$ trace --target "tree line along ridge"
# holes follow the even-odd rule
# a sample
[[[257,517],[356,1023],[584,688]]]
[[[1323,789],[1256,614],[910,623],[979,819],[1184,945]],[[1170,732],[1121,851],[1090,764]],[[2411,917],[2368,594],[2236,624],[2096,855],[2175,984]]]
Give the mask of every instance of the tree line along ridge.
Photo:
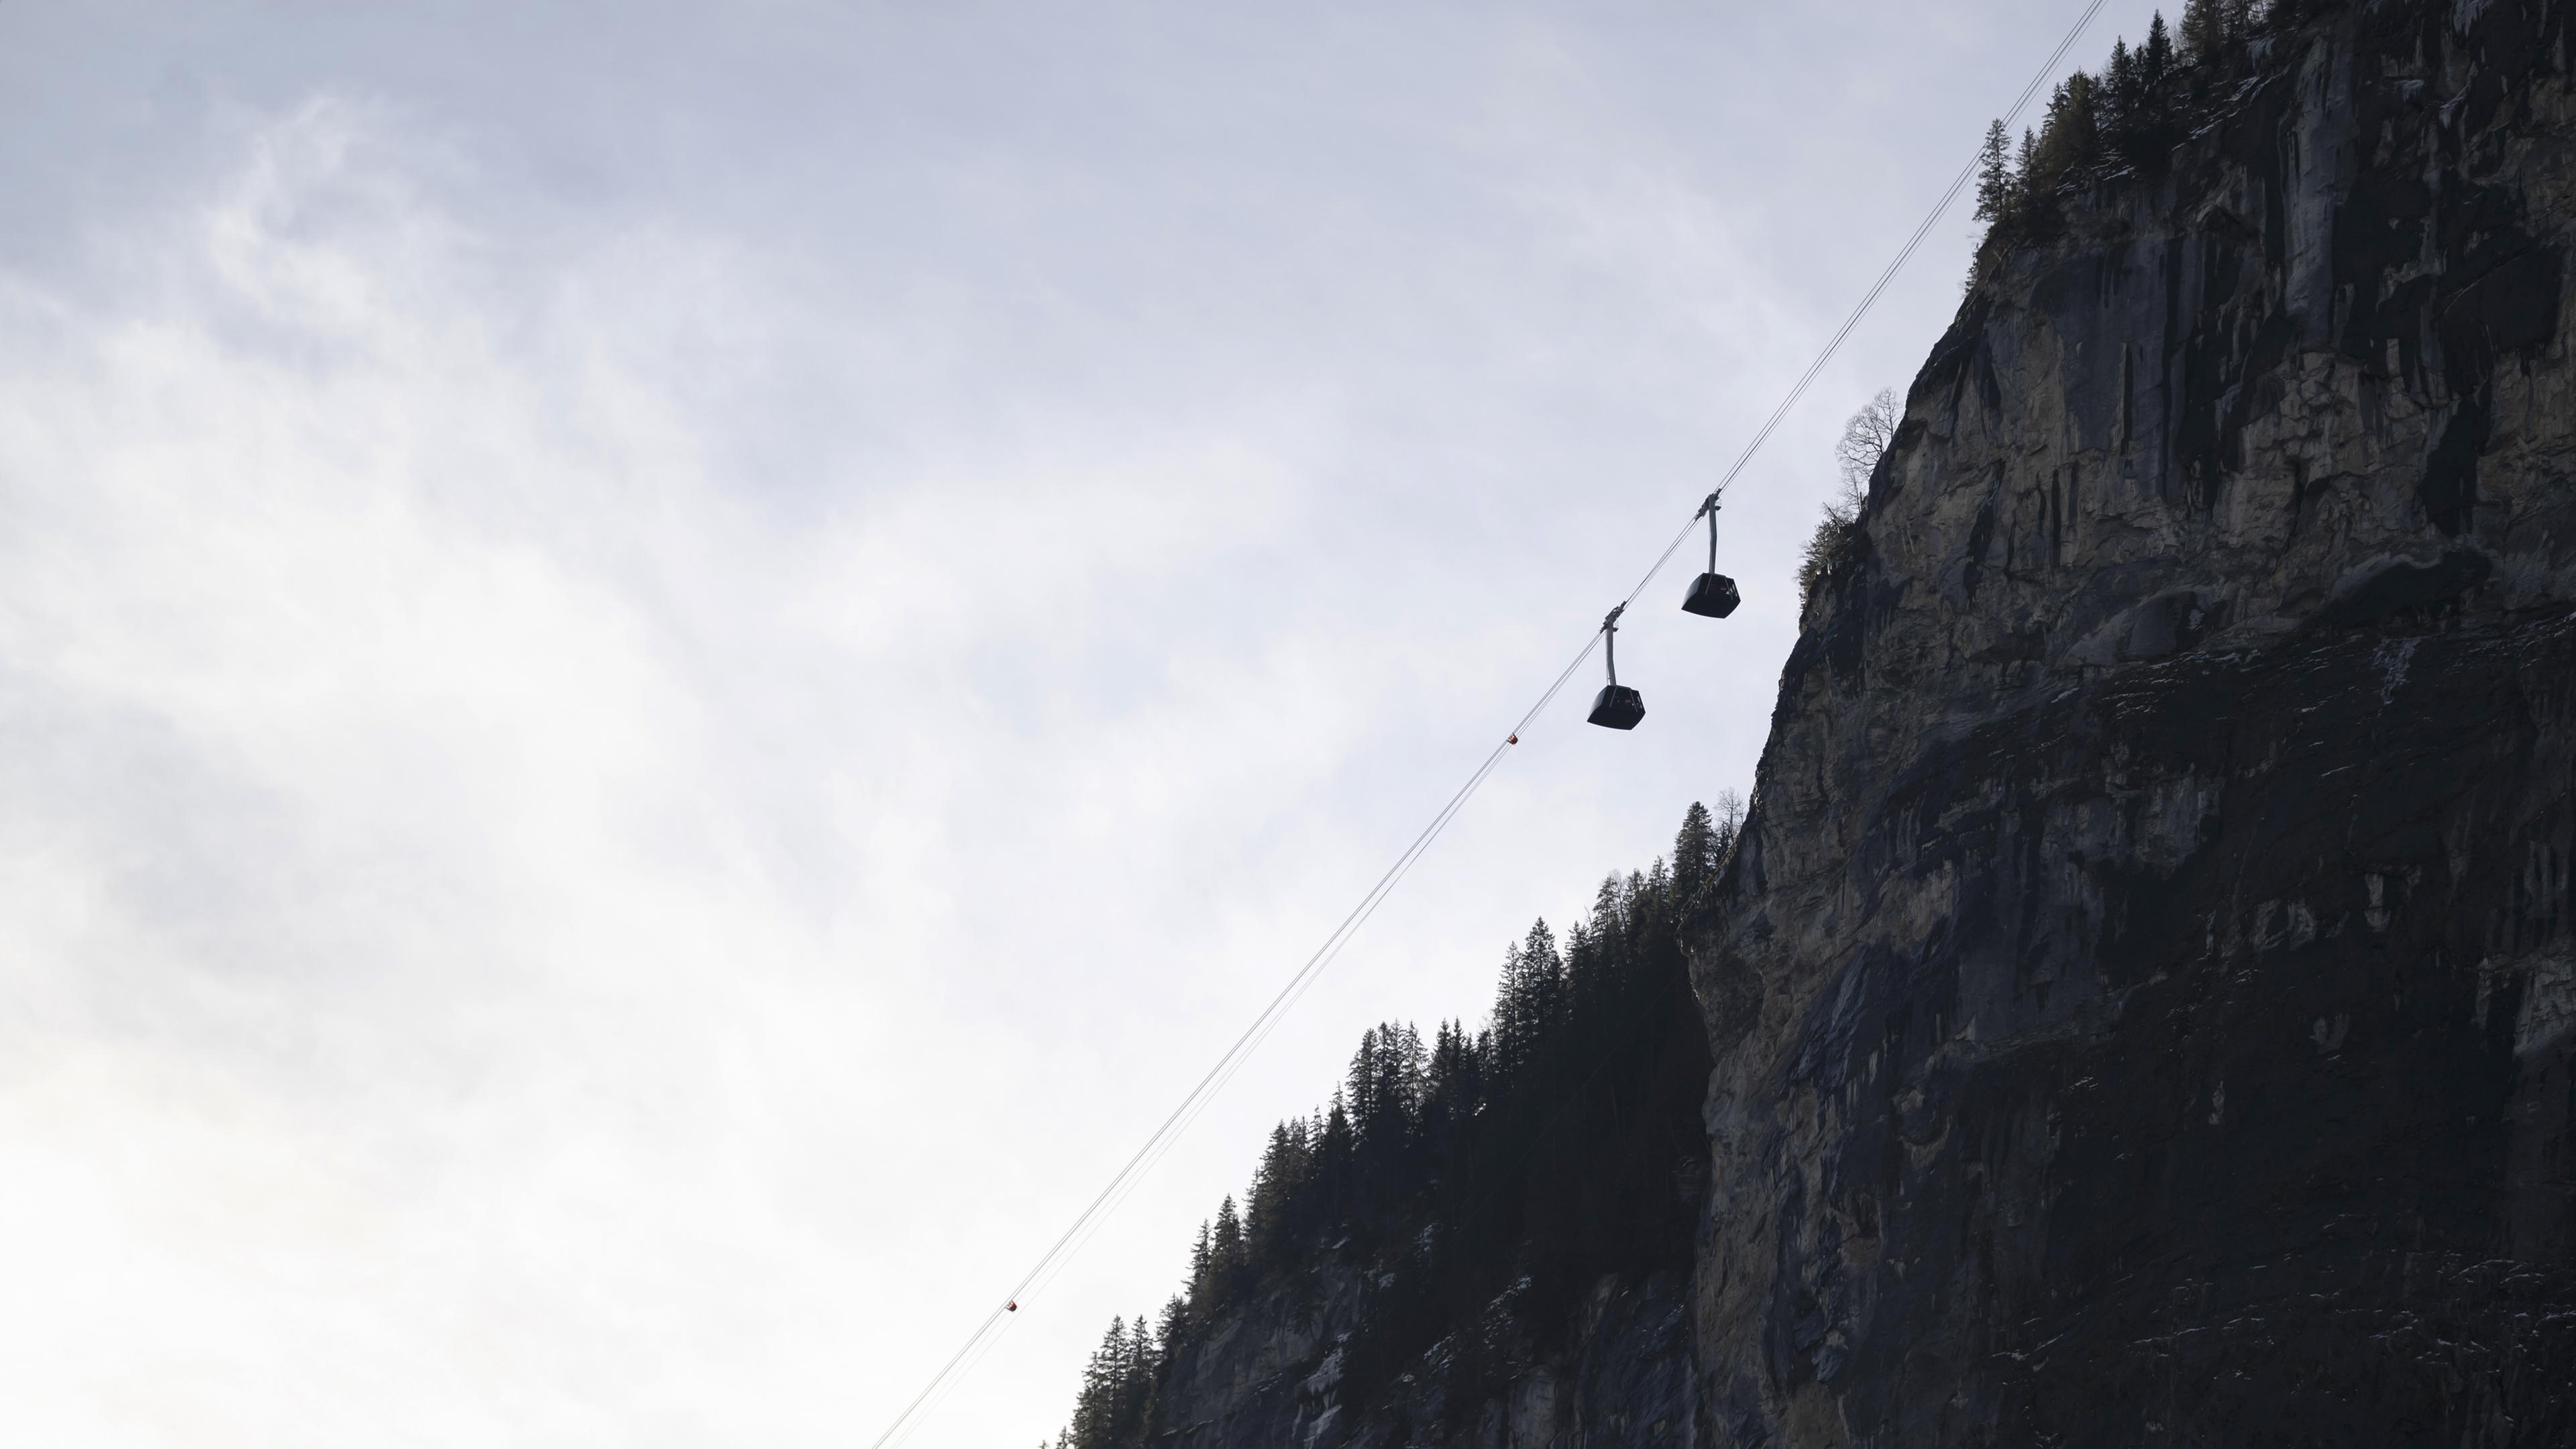
[[[1686,1270],[1691,1260],[1708,1050],[1680,938],[1734,840],[1744,808],[1731,791],[1686,811],[1670,860],[1601,882],[1589,913],[1560,937],[1543,919],[1506,950],[1489,1019],[1480,1029],[1444,1020],[1427,1037],[1409,1022],[1367,1029],[1329,1104],[1275,1126],[1244,1195],[1226,1197],[1192,1246],[1188,1280],[1157,1315],[1115,1319],[1085,1370],[1073,1417],[1054,1449],[1139,1449],[1164,1431],[1173,1369],[1229,1319],[1261,1301],[1313,1301],[1316,1266],[1338,1262],[1361,1270],[1358,1321],[1340,1342],[1342,1402],[1369,1405],[1408,1369],[1442,1374],[1449,1404],[1475,1404],[1502,1384],[1515,1357],[1561,1331],[1575,1298],[1604,1276]]]

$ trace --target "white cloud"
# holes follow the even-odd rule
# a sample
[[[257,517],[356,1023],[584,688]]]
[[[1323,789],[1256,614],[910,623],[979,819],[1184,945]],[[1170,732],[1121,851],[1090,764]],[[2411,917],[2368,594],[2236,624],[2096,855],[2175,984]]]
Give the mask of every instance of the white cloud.
[[[1749,38],[1727,15],[1362,8],[1155,23],[1151,9],[763,9],[599,19],[582,7],[232,9],[0,7],[0,152],[27,181],[0,205],[0,915],[0,1395],[21,1438],[57,1444],[839,1443],[876,1432],[1451,790],[1692,505],[1927,192],[1816,183],[1802,158],[1867,154],[1890,176],[1942,155],[1956,74],[2030,14],[1941,11],[1927,63],[1898,24],[1784,10]],[[1647,728],[1612,742],[1562,704],[1238,1083],[912,1443],[1021,1442],[1061,1421],[1083,1352],[1112,1313],[1150,1307],[1271,1118],[1320,1099],[1362,1022],[1476,1012],[1502,942],[1658,848],[1689,799],[1744,780],[1791,627],[1788,579],[1842,409],[1912,366],[1954,295],[1933,259],[1729,504],[1728,556],[1749,603],[1723,628],[1641,606],[1620,654],[1651,702]],[[1847,42],[1839,111],[1765,136]]]
[[[1,957],[14,1012],[6,1158],[19,1298],[9,1398],[72,1441],[375,1442],[652,1436],[695,1443],[690,1416],[762,1402],[805,1424],[834,1378],[812,1355],[884,1330],[849,1309],[848,1183],[800,1209],[794,1186],[846,1120],[899,1101],[901,971],[943,925],[916,894],[956,878],[930,827],[962,758],[930,751],[852,769],[808,835],[860,889],[851,906],[787,899],[728,692],[763,688],[801,761],[920,744],[905,699],[960,700],[941,654],[961,641],[925,599],[973,599],[989,561],[1002,562],[997,604],[1080,624],[1102,570],[1195,551],[1210,520],[1170,496],[1183,470],[978,480],[1046,531],[965,554],[943,541],[987,530],[950,478],[898,480],[846,513],[784,531],[724,489],[716,439],[649,368],[694,301],[731,318],[780,312],[734,250],[668,238],[606,259],[651,305],[629,309],[580,281],[512,296],[480,286],[474,238],[371,160],[365,108],[321,102],[277,124],[215,202],[131,243],[130,308],[86,311],[21,281],[10,290],[0,429],[0,653],[8,662]],[[1075,500],[1153,523],[1106,532],[1067,516]],[[971,708],[938,728],[995,740]]]
[[[1022,1249],[1114,1149],[1064,1122],[1135,1120],[1079,1096],[1084,1078],[1123,1069],[1148,1100],[1179,1070],[1136,1061],[1167,1015],[1106,980],[1136,951],[1182,993],[1215,962],[1283,958],[1270,886],[1210,896],[1220,871],[1332,840],[1311,821],[1249,849],[1231,836],[1339,771],[1384,708],[1445,671],[1384,643],[1346,657],[1313,630],[1348,616],[1336,598],[1222,600],[1238,558],[1297,525],[1299,434],[1245,433],[1238,418],[1141,437],[1065,421],[988,440],[934,419],[899,467],[827,418],[806,420],[806,474],[747,489],[732,468],[756,448],[721,407],[765,371],[926,390],[905,347],[836,349],[843,318],[800,314],[772,256],[664,226],[615,233],[504,282],[493,243],[412,183],[381,108],[325,99],[277,120],[211,198],[117,239],[106,306],[11,280],[0,360],[0,726],[15,745],[0,768],[0,966],[12,1001],[0,1170],[23,1184],[0,1261],[23,1284],[5,1392],[65,1442],[422,1442],[841,1438],[896,1391],[849,1368],[919,1356],[915,1303],[997,1241]],[[1024,1182],[1039,1165],[1045,1189],[962,1207],[943,1184]],[[1347,870],[1281,880],[1320,913]],[[1222,1020],[1251,985],[1197,1003]]]

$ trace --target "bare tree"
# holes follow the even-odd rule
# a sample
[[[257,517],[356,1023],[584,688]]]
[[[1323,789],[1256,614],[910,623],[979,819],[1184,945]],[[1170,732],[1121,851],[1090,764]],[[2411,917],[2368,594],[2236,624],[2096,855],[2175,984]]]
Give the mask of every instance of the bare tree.
[[[1729,848],[1740,833],[1745,814],[1745,803],[1741,795],[1732,789],[1722,789],[1717,794],[1713,823],[1716,834],[1721,842],[1720,853]]]
[[[1844,511],[1856,514],[1860,504],[1865,498],[1869,479],[1894,436],[1902,415],[1899,399],[1892,388],[1883,389],[1847,419],[1836,450],[1842,485],[1837,501]]]
[[[1829,571],[1854,528],[1866,500],[1868,482],[1894,436],[1902,414],[1894,389],[1883,389],[1847,419],[1835,451],[1841,474],[1837,492],[1823,504],[1822,516],[1805,549],[1799,576],[1802,608],[1814,585]]]

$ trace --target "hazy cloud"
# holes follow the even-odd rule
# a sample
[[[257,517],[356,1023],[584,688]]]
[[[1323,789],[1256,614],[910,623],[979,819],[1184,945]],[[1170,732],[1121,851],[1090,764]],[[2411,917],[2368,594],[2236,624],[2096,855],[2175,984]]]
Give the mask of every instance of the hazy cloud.
[[[20,1438],[54,1444],[840,1443],[872,1434],[1358,894],[1642,568],[2037,56],[2054,14],[1881,7],[1792,18],[1672,10],[909,8],[566,9],[138,6],[0,13],[0,157],[26,180],[0,208],[0,1167],[0,1389]],[[1323,1097],[1361,1024],[1480,1011],[1502,943],[1662,848],[1686,803],[1747,779],[1795,609],[1790,576],[1844,410],[1910,369],[1953,305],[1964,219],[1730,503],[1726,553],[1749,602],[1725,627],[1642,607],[1621,657],[1651,705],[1645,729],[1614,741],[1562,705],[1239,1084],[914,1443],[1021,1442],[1056,1425],[1104,1321],[1168,1293],[1194,1221],[1245,1172],[1260,1128]]]

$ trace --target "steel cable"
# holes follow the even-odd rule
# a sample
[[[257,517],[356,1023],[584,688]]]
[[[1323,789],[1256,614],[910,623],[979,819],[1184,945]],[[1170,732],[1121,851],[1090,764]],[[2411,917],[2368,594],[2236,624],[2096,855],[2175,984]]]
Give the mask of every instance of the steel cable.
[[[1597,629],[1548,687],[1339,924],[1139,1148],[981,1322],[931,1380],[872,1443],[869,1449],[891,1449],[1033,1285],[1050,1278],[1108,1211],[1122,1201],[1257,1048],[1356,934],[1502,762],[1521,733],[1529,729],[1598,648],[1604,635]],[[1978,170],[1978,160],[1969,161],[1720,478],[1711,497],[1713,502],[1745,469],[1879,299]],[[2009,130],[2108,0],[2091,1],[2002,119]],[[1638,600],[1697,526],[1702,513],[1695,511],[1624,599],[1622,608]]]

